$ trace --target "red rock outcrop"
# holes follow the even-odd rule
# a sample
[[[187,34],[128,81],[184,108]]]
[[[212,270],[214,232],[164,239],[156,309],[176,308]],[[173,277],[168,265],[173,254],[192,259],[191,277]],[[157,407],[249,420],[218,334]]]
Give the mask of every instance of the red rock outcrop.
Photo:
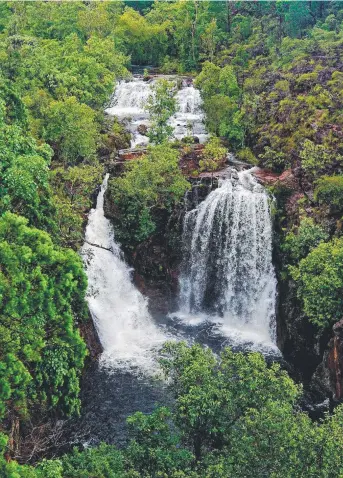
[[[253,173],[256,178],[264,185],[270,186],[271,185],[281,185],[288,188],[296,191],[300,188],[297,180],[294,175],[292,170],[290,169],[285,170],[282,174],[278,174],[266,169],[254,168]]]

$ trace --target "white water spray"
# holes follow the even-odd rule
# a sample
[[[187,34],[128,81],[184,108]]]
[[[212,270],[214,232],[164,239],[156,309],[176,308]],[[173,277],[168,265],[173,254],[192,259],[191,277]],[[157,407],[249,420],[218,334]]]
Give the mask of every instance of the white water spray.
[[[223,180],[217,188],[195,209],[186,214],[184,224],[183,242],[185,249],[183,270],[180,280],[180,306],[182,314],[191,321],[197,317],[203,319],[204,315],[212,320],[222,322],[221,330],[237,342],[270,343],[275,342],[275,314],[276,280],[272,263],[272,228],[268,196],[263,187],[257,183],[249,171],[238,172],[234,171],[232,178]]]
[[[147,145],[149,141],[148,137],[138,131],[140,126],[150,127],[149,115],[145,108],[148,99],[153,93],[154,86],[156,82],[155,80],[145,81],[141,78],[134,78],[130,81],[120,81],[116,88],[111,103],[110,107],[106,109],[106,113],[112,116],[115,116],[122,120],[125,119],[129,120],[128,128],[132,135],[131,148]],[[198,137],[200,143],[205,142],[208,136],[204,124],[204,114],[202,110],[202,101],[199,90],[196,89],[191,85],[184,84],[180,90],[178,90],[175,96],[176,102],[176,113],[169,119],[169,124],[173,127],[175,139],[181,139],[187,136],[194,136]]]
[[[177,112],[170,118],[169,122],[174,130],[174,137],[179,140],[187,136],[194,136],[198,137],[200,143],[204,143],[209,138],[204,125],[205,117],[202,108],[202,100],[200,95],[200,91],[192,86],[185,86],[177,92],[176,96]]]
[[[122,258],[119,246],[115,243],[110,222],[105,218],[103,207],[108,175],[106,175],[97,199],[96,208],[90,211],[86,233],[86,241],[82,249],[82,253],[88,278],[88,286],[87,301],[102,345],[104,349],[101,359],[102,364],[114,368],[128,368],[137,367],[141,370],[148,372],[155,369],[154,352],[160,348],[166,338],[153,322],[149,314],[146,300],[135,287],[132,282],[129,268]]]

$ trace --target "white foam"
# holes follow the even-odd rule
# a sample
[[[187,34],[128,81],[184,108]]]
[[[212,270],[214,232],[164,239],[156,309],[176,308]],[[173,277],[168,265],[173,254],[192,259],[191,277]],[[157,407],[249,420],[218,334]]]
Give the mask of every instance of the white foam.
[[[138,132],[138,127],[142,125],[150,127],[149,115],[146,109],[146,105],[149,98],[153,93],[156,81],[154,80],[147,82],[140,78],[133,78],[132,80],[119,82],[114,92],[110,106],[104,111],[109,115],[118,117],[120,119],[129,119],[128,130],[132,133],[131,148],[139,146],[146,146],[149,141],[148,137]],[[183,86],[175,95],[177,112],[169,119],[169,123],[173,128],[174,132],[173,135],[174,139],[181,139],[187,136],[197,136],[200,143],[205,143],[208,137],[204,123],[205,117],[202,108],[202,100],[199,91],[192,86]]]
[[[184,259],[180,281],[180,310],[176,315],[193,324],[195,316],[217,324],[219,332],[231,338],[234,343],[254,343],[257,349],[263,344],[275,349],[275,318],[276,280],[272,262],[272,227],[267,193],[255,180],[248,170],[222,181],[219,188],[212,191],[198,207],[186,214],[184,222],[183,242],[184,246]]]
[[[148,311],[147,301],[131,282],[131,270],[123,260],[119,246],[115,243],[110,222],[105,218],[103,209],[104,195],[107,185],[108,176],[107,174],[98,196],[96,208],[90,212],[86,233],[86,241],[82,249],[82,253],[88,278],[88,284],[87,301],[104,350],[101,359],[101,363],[110,368],[130,368],[137,367],[141,370],[147,372],[156,371],[157,366],[155,358],[166,337],[153,321]],[[90,245],[89,242],[110,249],[110,251]]]

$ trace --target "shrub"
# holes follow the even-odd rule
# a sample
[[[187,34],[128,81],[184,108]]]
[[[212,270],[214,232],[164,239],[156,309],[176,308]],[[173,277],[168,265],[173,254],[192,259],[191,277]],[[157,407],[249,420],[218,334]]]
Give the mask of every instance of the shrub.
[[[102,443],[97,447],[87,449],[81,452],[75,448],[71,454],[64,456],[62,460],[63,470],[63,476],[70,478],[87,478],[91,477],[102,478],[123,478],[127,476],[124,472],[123,455],[113,446]]]
[[[220,139],[216,137],[212,137],[209,141],[205,146],[203,151],[202,158],[199,162],[200,168],[203,171],[208,171],[213,172],[217,170],[224,165],[226,157],[227,150],[221,144]]]
[[[301,221],[299,226],[286,234],[284,241],[281,248],[286,258],[286,262],[289,264],[296,264],[307,255],[310,251],[320,243],[328,239],[328,234],[319,225],[315,224],[312,218],[303,218]]]
[[[251,149],[246,147],[246,148],[241,149],[236,155],[239,160],[243,162],[245,162],[254,166],[255,166],[258,164],[258,160],[257,159],[251,150]]]
[[[171,211],[172,207],[182,198],[189,187],[189,184],[182,174],[179,167],[179,152],[164,144],[150,148],[145,156],[129,164],[124,175],[111,181],[109,187],[109,195],[114,204],[116,210],[115,223],[116,237],[128,248],[146,239],[156,230],[158,211]]]
[[[307,139],[303,142],[303,147],[300,153],[301,163],[302,168],[309,177],[310,178],[315,178],[324,172],[329,170],[335,167],[342,165],[343,161],[343,157],[335,152],[329,150],[324,146],[320,144],[316,144],[311,141]]]
[[[316,181],[316,186],[314,192],[314,198],[319,204],[323,204],[329,206],[332,210],[337,211],[343,211],[343,176],[325,176]]]
[[[298,286],[298,297],[302,300],[304,312],[312,323],[316,324],[320,329],[324,329],[342,318],[343,312],[343,238],[339,238],[327,243],[321,243],[307,255],[307,257],[301,260],[299,266],[290,268],[291,274]]]

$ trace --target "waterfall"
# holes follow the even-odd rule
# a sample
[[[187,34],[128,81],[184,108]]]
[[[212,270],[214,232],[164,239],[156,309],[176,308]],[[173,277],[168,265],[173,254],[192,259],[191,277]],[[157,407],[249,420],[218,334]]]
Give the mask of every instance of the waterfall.
[[[202,108],[202,100],[200,95],[200,91],[192,86],[184,86],[177,92],[176,96],[177,112],[170,118],[169,123],[174,127],[174,137],[179,140],[187,136],[194,136],[198,137],[200,143],[204,143],[208,137],[204,124],[205,117]]]
[[[115,242],[111,225],[104,215],[103,205],[108,178],[107,174],[102,185],[97,201],[96,208],[90,211],[86,233],[86,241],[81,250],[88,278],[88,286],[87,299],[90,311],[101,341],[104,351],[101,360],[104,365],[117,368],[131,368],[137,366],[141,370],[149,371],[154,368],[153,351],[159,348],[166,338],[153,322],[148,311],[146,300],[135,287],[131,280],[130,269],[124,261],[119,246]]]
[[[250,172],[232,172],[232,177],[223,181],[197,208],[187,213],[184,220],[183,242],[184,246],[184,258],[180,280],[180,306],[182,314],[190,320],[195,316],[221,324],[221,331],[240,342],[269,343],[274,341],[274,318],[276,282],[271,258],[272,234],[268,197],[264,189],[254,179]],[[111,225],[104,215],[103,204],[108,179],[106,175],[97,199],[96,207],[90,211],[86,233],[86,240],[82,252],[88,278],[87,301],[104,350],[100,361],[111,369],[123,368],[128,369],[137,368],[146,372],[156,370],[156,355],[161,346],[170,336],[166,327],[157,326],[149,314],[147,301],[131,282],[131,270],[123,259],[120,247],[115,241]],[[149,139],[140,133],[142,124],[149,125],[149,119],[143,107],[152,91],[152,84],[136,77],[132,81],[118,83],[108,113],[126,119],[130,130],[133,134],[132,147]],[[181,138],[190,134],[190,129],[202,142],[207,136],[203,121],[202,102],[198,91],[192,86],[185,84],[176,92],[177,112],[169,121],[173,125],[175,138]],[[171,333],[175,338],[175,330],[173,324]]]
[[[134,117],[142,115],[145,116],[144,105],[151,94],[151,83],[146,82],[139,78],[135,78],[130,81],[120,81],[117,86],[113,95],[110,106],[106,111],[108,114],[120,117]]]
[[[146,146],[149,141],[148,137],[141,133],[141,127],[143,126],[148,128],[150,124],[149,115],[145,108],[148,99],[153,93],[153,88],[155,84],[155,80],[145,81],[141,78],[133,78],[132,80],[119,82],[114,93],[109,107],[104,111],[111,116],[115,116],[122,120],[125,119],[129,120],[128,130],[132,133],[131,148],[138,146]],[[176,105],[176,113],[169,119],[169,123],[173,128],[174,132],[173,137],[180,140],[186,136],[197,136],[200,143],[204,143],[208,137],[204,123],[204,114],[202,110],[202,102],[199,90],[184,83],[179,91],[175,93]],[[175,77],[170,79],[175,82]]]
[[[276,280],[272,263],[272,228],[268,196],[263,187],[257,183],[248,170],[237,173],[234,169],[231,178],[222,180],[217,189],[213,190],[199,206],[185,215],[183,233],[184,257],[180,282],[180,311],[189,318],[204,315],[222,323],[222,329],[239,341],[266,342],[275,342],[275,316]]]

